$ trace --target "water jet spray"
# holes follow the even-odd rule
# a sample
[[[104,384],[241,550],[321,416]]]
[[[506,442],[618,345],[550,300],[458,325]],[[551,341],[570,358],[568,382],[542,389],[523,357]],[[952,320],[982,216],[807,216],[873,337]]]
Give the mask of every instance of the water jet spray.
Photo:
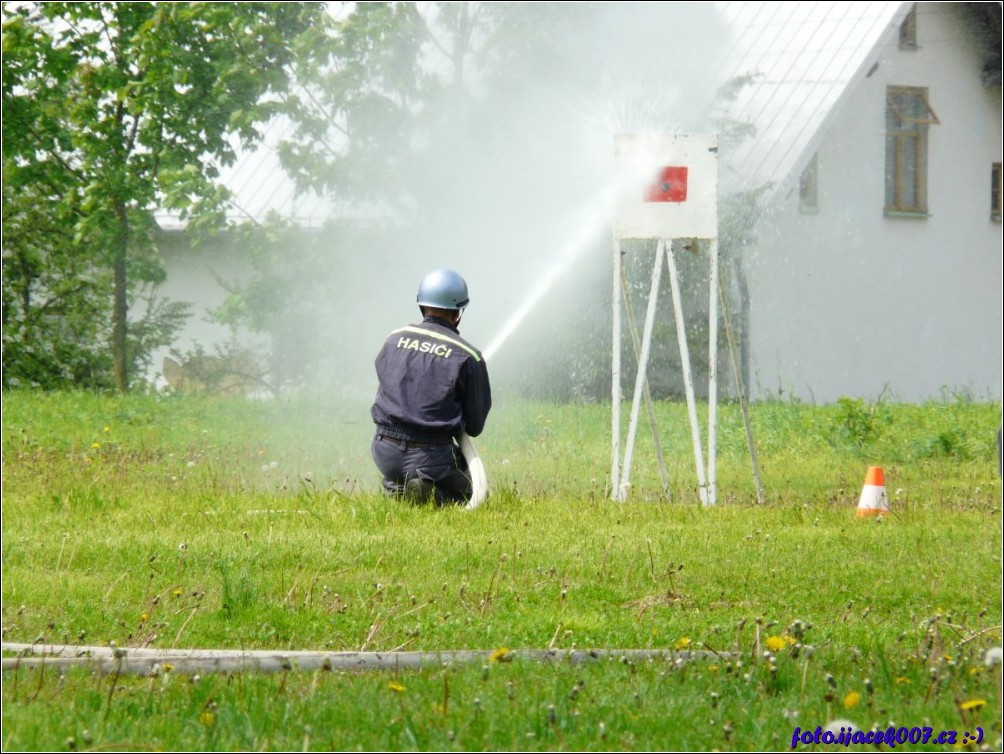
[[[486,360],[491,358],[517,329],[531,312],[569,269],[582,252],[587,249],[609,223],[613,201],[619,192],[620,182],[616,182],[599,191],[595,197],[583,207],[579,216],[582,219],[574,224],[578,229],[570,240],[561,247],[556,254],[554,262],[550,265],[527,296],[484,350],[483,354]]]

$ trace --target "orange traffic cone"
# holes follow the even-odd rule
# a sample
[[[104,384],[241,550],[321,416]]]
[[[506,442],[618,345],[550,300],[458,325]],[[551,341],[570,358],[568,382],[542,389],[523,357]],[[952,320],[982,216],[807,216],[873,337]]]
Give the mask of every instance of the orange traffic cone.
[[[882,467],[873,466],[868,468],[863,488],[856,513],[857,518],[866,518],[881,515],[889,511]]]

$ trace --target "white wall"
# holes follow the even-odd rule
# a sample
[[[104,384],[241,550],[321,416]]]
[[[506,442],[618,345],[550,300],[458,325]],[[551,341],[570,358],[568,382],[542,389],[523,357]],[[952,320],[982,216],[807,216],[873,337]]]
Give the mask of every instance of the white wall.
[[[762,230],[759,243],[746,260],[751,292],[751,392],[755,397],[777,396],[829,402],[843,396],[876,399],[888,385],[886,397],[909,402],[941,397],[945,392],[966,391],[978,399],[1002,399],[1002,225],[990,218],[991,165],[1002,160],[1001,90],[984,88],[979,74],[984,60],[952,3],[919,3],[918,8],[918,51],[899,50],[896,41],[878,57],[879,67],[865,79],[832,120],[818,154],[819,210],[814,214],[800,213],[797,187]],[[928,87],[929,102],[941,121],[929,129],[928,217],[884,217],[885,93],[889,85]]]
[[[180,232],[165,239],[162,246],[167,279],[158,290],[158,295],[173,301],[187,302],[191,307],[191,316],[171,347],[159,349],[153,356],[152,373],[147,378],[163,387],[161,375],[163,360],[173,349],[185,356],[199,347],[212,356],[227,345],[233,337],[229,328],[212,321],[210,314],[225,301],[228,292],[223,283],[229,285],[247,280],[252,272],[246,251],[223,242],[209,241],[193,249],[188,246]],[[267,354],[269,343],[267,337],[248,334],[244,329],[240,338],[240,346],[252,349],[257,353]]]

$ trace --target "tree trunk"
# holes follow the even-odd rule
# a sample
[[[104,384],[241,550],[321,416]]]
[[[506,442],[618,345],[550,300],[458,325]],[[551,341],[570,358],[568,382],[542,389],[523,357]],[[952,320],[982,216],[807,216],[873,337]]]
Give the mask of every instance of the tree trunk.
[[[464,82],[464,67],[465,59],[469,51],[470,38],[472,31],[469,3],[463,2],[458,9],[457,24],[454,37],[452,54],[453,74],[453,87],[459,91]]]
[[[129,225],[127,212],[124,202],[117,201],[115,209],[119,227],[116,235],[113,253],[114,287],[112,340],[116,388],[120,394],[128,391],[127,329],[128,306],[127,291],[127,268],[126,264],[129,233]]]

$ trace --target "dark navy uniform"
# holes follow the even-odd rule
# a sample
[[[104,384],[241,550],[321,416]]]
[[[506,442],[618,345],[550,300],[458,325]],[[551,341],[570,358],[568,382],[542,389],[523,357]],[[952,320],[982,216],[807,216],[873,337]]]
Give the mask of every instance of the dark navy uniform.
[[[435,490],[437,504],[467,501],[473,493],[465,459],[453,439],[464,431],[473,438],[481,434],[491,407],[491,392],[486,364],[481,352],[461,338],[457,329],[440,317],[428,316],[421,323],[396,330],[388,337],[374,362],[380,386],[370,413],[377,427],[372,449],[374,461],[383,475],[383,488],[391,494],[404,494],[413,480]]]

